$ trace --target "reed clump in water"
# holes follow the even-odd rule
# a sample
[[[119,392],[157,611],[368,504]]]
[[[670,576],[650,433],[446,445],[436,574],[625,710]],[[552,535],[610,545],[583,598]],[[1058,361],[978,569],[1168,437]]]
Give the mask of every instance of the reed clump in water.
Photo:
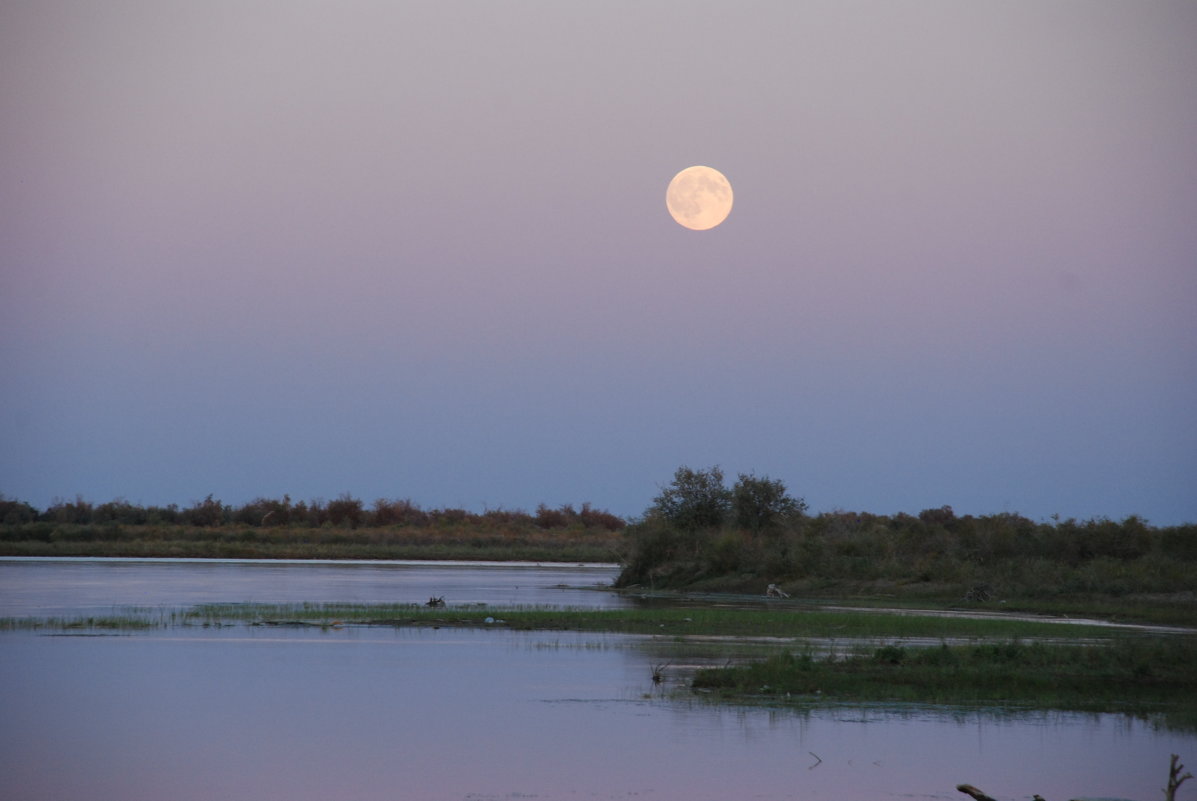
[[[818,656],[808,651],[786,651],[756,663],[699,671],[692,682],[695,689],[714,692],[727,699],[783,699],[793,703],[835,701],[1001,706],[1006,705],[1099,712],[1159,712],[1184,720],[1189,727],[1197,727],[1197,674],[1191,669],[1197,656],[1197,637],[1150,638],[1120,636],[1101,645],[1011,641],[921,648],[887,645],[866,651]]]

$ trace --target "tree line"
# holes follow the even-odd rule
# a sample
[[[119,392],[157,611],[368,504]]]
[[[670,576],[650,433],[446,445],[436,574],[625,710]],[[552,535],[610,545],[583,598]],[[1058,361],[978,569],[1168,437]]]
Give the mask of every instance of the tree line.
[[[544,549],[567,541],[592,545],[586,558],[622,562],[617,586],[760,592],[771,582],[792,593],[835,591],[979,598],[1096,594],[1124,597],[1154,593],[1191,596],[1197,570],[1197,523],[1157,528],[1141,518],[1034,521],[1018,514],[959,515],[949,506],[888,515],[838,510],[811,515],[805,500],[792,494],[781,480],[741,473],[730,486],[718,467],[697,470],[681,466],[641,516],[630,521],[589,505],[539,506],[533,513],[499,508],[478,513],[456,508],[424,509],[409,500],[380,499],[369,505],[346,493],[331,501],[258,498],[244,505],[226,504],[210,495],[187,506],[137,506],[121,499],[99,504],[57,500],[44,510],[0,495],[0,538],[21,553],[59,553],[70,542],[96,543],[87,553],[103,553],[103,542],[145,541],[144,553],[167,553],[165,541],[218,541],[232,555],[278,556],[302,545],[331,558],[395,558],[399,547],[443,546],[454,537],[471,550],[488,547],[487,558],[512,558],[516,544]]]
[[[542,504],[532,513],[521,510],[495,509],[477,513],[458,508],[424,509],[409,500],[378,499],[368,506],[359,498],[344,494],[333,500],[294,501],[286,494],[281,500],[261,497],[242,505],[226,504],[212,495],[181,508],[176,503],[165,506],[139,506],[122,499],[96,504],[77,496],[73,501],[56,500],[42,511],[25,502],[0,496],[0,525],[43,523],[72,525],[169,526],[211,527],[236,526],[256,528],[377,528],[388,527],[431,528],[448,526],[499,527],[522,529],[572,529],[617,531],[625,528],[626,520],[585,502],[579,509],[571,504],[553,507]]]

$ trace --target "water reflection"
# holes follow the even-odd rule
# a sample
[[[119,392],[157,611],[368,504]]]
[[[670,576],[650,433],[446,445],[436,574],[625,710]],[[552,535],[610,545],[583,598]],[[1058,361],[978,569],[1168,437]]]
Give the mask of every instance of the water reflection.
[[[205,603],[255,602],[260,603],[422,603],[432,596],[444,596],[449,604],[582,606],[596,608],[622,607],[632,602],[600,589],[609,587],[619,570],[613,565],[539,565],[531,563],[360,561],[76,559],[0,559],[0,617],[51,617],[107,614],[115,608],[131,606],[179,609]]]
[[[1045,715],[1004,718],[960,711],[946,716],[912,708],[896,712],[873,708],[795,711],[721,707],[660,693],[651,682],[655,640],[621,635],[417,629],[268,630],[246,626],[101,637],[54,637],[18,632],[1,635],[0,796],[15,798],[161,799],[260,798],[314,799],[623,798],[636,795],[659,799],[952,797],[954,785],[966,780],[1002,797],[1153,796],[1170,753],[1193,753],[1197,740],[1113,716]]]

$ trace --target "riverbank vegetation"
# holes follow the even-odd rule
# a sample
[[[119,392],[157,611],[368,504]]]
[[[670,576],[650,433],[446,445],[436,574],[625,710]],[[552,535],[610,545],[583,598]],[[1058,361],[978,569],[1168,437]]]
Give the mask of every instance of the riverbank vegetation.
[[[720,469],[694,470],[681,467],[644,515],[625,530],[627,556],[616,586],[653,591],[684,588],[689,591],[763,593],[770,583],[793,597],[866,596],[1017,609],[1131,616],[1192,624],[1197,622],[1197,524],[1157,528],[1134,516],[1121,521],[1068,519],[1039,523],[1013,513],[986,516],[956,515],[950,506],[891,516],[842,511],[807,516],[805,501],[791,496],[782,482],[744,474],[728,489]]]
[[[288,495],[281,500],[261,498],[237,508],[210,497],[186,507],[140,507],[120,500],[98,505],[82,500],[55,503],[42,512],[22,502],[0,499],[0,556],[95,556],[118,557],[340,559],[431,559],[588,562],[618,562],[625,520],[587,504],[552,508],[542,505],[533,513],[499,508],[476,514],[462,509],[423,509],[409,500],[377,500],[369,508],[359,499],[346,495],[332,501],[293,502]]]
[[[56,502],[44,510],[0,496],[0,555],[334,559],[438,559],[620,563],[617,587],[636,593],[742,593],[762,596],[769,585],[795,598],[849,598],[893,605],[906,603],[956,605],[1197,625],[1197,523],[1159,528],[1140,518],[1034,521],[1017,514],[957,515],[950,505],[891,516],[840,510],[815,514],[779,480],[742,473],[729,487],[718,467],[696,470],[682,466],[640,517],[630,522],[589,504],[519,510],[424,509],[409,500],[378,500],[369,505],[347,494],[330,501],[259,498],[238,507],[209,496],[188,506],[142,507],[120,500],[96,505],[81,498]]]

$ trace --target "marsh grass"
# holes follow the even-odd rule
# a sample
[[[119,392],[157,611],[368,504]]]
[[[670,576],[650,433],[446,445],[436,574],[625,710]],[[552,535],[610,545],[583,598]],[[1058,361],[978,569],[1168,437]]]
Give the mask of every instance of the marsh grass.
[[[974,619],[912,614],[880,614],[867,610],[822,610],[818,608],[668,608],[604,609],[524,607],[454,606],[435,608],[414,604],[364,604],[330,603],[275,604],[246,603],[242,604],[203,604],[178,612],[130,609],[110,618],[0,619],[0,628],[165,628],[176,626],[257,624],[262,625],[300,625],[453,626],[518,630],[604,631],[673,637],[722,636],[743,638],[896,639],[921,638],[951,639],[1070,638],[1108,638],[1115,635],[1108,627],[997,618]]]
[[[1118,637],[1097,645],[1012,641],[916,648],[890,645],[843,654],[816,655],[810,651],[787,651],[751,664],[698,671],[692,686],[730,700],[783,700],[789,703],[870,702],[995,706],[1014,705],[1067,710],[1167,715],[1170,725],[1197,729],[1197,672],[1191,668],[1197,656],[1197,637]]]

